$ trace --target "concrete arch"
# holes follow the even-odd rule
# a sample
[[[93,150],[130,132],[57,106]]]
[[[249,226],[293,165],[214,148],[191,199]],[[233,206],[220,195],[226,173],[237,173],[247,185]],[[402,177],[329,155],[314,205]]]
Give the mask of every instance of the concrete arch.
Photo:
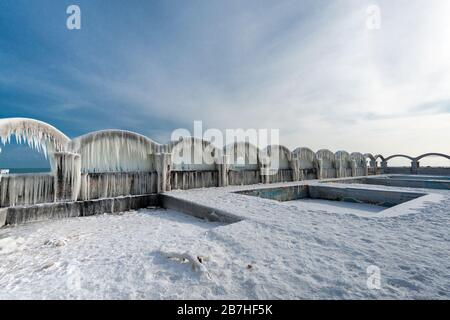
[[[268,161],[268,166],[279,169],[290,169],[290,162],[292,159],[292,154],[290,150],[286,147],[281,145],[269,145],[261,151],[259,158],[261,159],[261,162]]]
[[[169,143],[167,151],[172,154],[172,170],[216,170],[216,165],[221,155],[221,150],[214,146],[211,142],[194,137],[181,137],[179,140]]]
[[[366,166],[366,156],[363,154],[358,152],[354,152],[350,154],[350,160],[355,160],[358,166]]]
[[[327,149],[321,149],[316,152],[316,158],[321,160],[325,160],[334,161],[335,159],[335,154],[331,151]]]
[[[348,161],[350,158],[350,154],[347,152],[342,150],[335,152],[335,160],[338,161]]]
[[[375,160],[375,161],[379,159],[381,159],[383,162],[385,160],[384,156],[383,156],[380,154],[374,156]]]
[[[407,155],[399,154],[394,154],[396,155],[392,155],[384,159],[384,161],[388,161],[395,158],[406,158],[412,161],[414,160],[414,158]]]
[[[225,146],[223,152],[227,156],[231,169],[240,168],[244,168],[248,170],[257,170],[260,165],[260,157],[261,153],[259,148],[248,142],[235,142],[235,143]]]
[[[316,160],[317,160],[315,152],[309,148],[304,147],[300,147],[295,149],[292,153],[292,155],[293,159],[297,159],[299,163],[299,169],[311,169],[315,168],[316,164]]]
[[[418,161],[426,157],[433,156],[446,158],[446,159],[450,160],[450,155],[448,155],[440,153],[426,153],[424,154],[423,154],[415,158],[416,161]]]
[[[296,148],[292,153],[293,158],[304,159],[312,162],[316,159],[316,155],[314,151],[312,149],[305,147],[298,147],[300,148]]]
[[[322,149],[318,151],[317,150],[316,154],[318,169],[319,169],[318,173],[318,177],[319,179],[326,178],[335,178],[337,175],[335,156],[335,154],[329,150],[327,149]]]
[[[372,161],[376,161],[375,155],[374,157],[371,153],[365,153],[364,156],[366,159],[370,159]]]
[[[70,142],[69,147],[70,151],[81,155],[81,164],[82,172],[123,172],[146,171],[153,171],[155,168],[154,159],[150,155],[161,151],[165,147],[144,136],[134,132],[121,130],[101,130],[84,135],[74,139]]]
[[[26,118],[5,118],[0,120],[0,139],[3,144],[9,143],[12,135],[14,135],[19,143],[27,143],[30,147],[46,154],[49,153],[65,151],[70,140],[64,133],[52,126],[44,122],[38,120]]]

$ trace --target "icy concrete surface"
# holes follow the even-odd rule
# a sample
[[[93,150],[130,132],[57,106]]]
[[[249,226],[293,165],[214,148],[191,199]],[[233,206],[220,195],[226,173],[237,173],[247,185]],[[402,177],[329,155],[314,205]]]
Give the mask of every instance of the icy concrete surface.
[[[232,193],[242,187],[231,187],[169,192],[178,197],[239,213],[245,220],[234,224],[222,225],[196,219],[176,212],[163,210],[147,210],[119,215],[106,215],[29,224],[0,230],[0,298],[47,298],[178,299],[275,299],[320,298],[331,299],[356,298],[382,299],[450,298],[450,192],[440,192],[438,201],[420,201],[411,213],[395,216],[378,217],[379,211],[368,217],[347,213],[348,205],[326,208],[309,203],[307,208],[288,202],[284,203]],[[381,289],[367,288],[367,269],[376,265],[381,271]]]
[[[289,201],[280,203],[287,206],[297,207],[303,210],[321,210],[326,212],[337,213],[341,212],[344,214],[349,214],[347,213],[356,214],[377,213],[386,209],[387,208],[375,205],[361,203],[357,203],[332,201],[328,200],[316,199],[298,199],[300,200]]]

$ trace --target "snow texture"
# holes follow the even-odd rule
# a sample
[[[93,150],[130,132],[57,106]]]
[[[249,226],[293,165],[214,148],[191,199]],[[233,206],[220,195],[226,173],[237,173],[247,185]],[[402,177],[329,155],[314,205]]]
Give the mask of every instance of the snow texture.
[[[428,195],[383,211],[379,208],[344,203],[334,206],[327,202],[304,201],[280,202],[239,194],[232,192],[256,186],[235,187],[172,191],[169,195],[238,214],[244,221],[227,225],[221,225],[196,219],[183,214],[165,210],[147,210],[119,215],[107,215],[50,221],[0,229],[0,298],[30,298],[169,299],[295,299],[299,298],[326,299],[419,299],[450,299],[450,239],[448,231],[450,223],[450,191],[434,191]],[[368,289],[368,268],[372,266],[379,266],[381,274],[381,289]],[[363,186],[368,188],[394,190],[400,189],[376,186]],[[400,214],[393,214],[397,207]]]

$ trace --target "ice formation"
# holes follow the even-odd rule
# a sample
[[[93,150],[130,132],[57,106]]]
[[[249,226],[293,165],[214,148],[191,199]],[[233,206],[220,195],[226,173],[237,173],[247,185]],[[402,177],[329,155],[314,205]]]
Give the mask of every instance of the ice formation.
[[[82,174],[81,179],[81,189],[79,199],[82,200],[88,200],[121,196],[132,195],[141,195],[155,193],[157,188],[157,175],[153,172],[142,172],[122,173],[119,172],[115,173],[106,173],[98,174],[94,173],[88,174]]]
[[[319,168],[319,174],[320,178],[335,178],[336,176],[335,161],[335,154],[329,150],[325,149],[320,149],[322,150],[317,151],[316,155]]]
[[[0,207],[4,207],[28,204],[34,204],[54,201],[54,177],[50,174],[26,174],[22,175],[16,175],[0,176]]]
[[[0,138],[3,145],[10,142],[11,136],[15,136],[17,143],[25,143],[31,148],[44,153],[46,157],[48,152],[59,151],[65,150],[70,140],[69,138],[57,129],[43,122],[37,120],[24,118],[10,118],[6,119],[0,119]]]
[[[121,172],[144,171],[152,171],[155,169],[152,157],[150,155],[162,150],[162,146],[148,138],[133,132],[118,130],[105,130],[88,134],[75,139],[70,144],[70,150],[81,155],[81,164],[82,172]]]
[[[338,177],[344,177],[351,176],[351,172],[350,155],[345,151],[337,151],[335,154],[335,165]]]
[[[56,189],[59,194],[57,196],[58,200],[73,201],[77,200],[81,184],[81,165],[80,156],[77,154],[66,152],[62,153],[55,153],[55,160],[58,164],[54,166],[53,172],[56,177]]]

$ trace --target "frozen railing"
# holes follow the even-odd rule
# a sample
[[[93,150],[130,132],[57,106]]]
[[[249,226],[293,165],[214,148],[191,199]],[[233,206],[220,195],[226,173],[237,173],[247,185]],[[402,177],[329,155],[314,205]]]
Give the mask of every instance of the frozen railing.
[[[184,189],[246,184],[265,183],[357,176],[364,176],[378,171],[377,160],[381,159],[383,168],[392,157],[375,156],[354,152],[339,151],[335,153],[326,149],[315,152],[307,148],[297,148],[292,152],[284,146],[272,145],[262,150],[248,143],[237,142],[220,149],[209,142],[191,137],[186,137],[168,144],[160,144],[138,133],[120,130],[105,130],[91,133],[71,140],[61,132],[52,126],[33,119],[13,118],[15,119],[0,119],[0,139],[6,145],[14,135],[18,143],[25,143],[49,156],[52,169],[50,174],[7,175],[3,170],[0,175],[0,206],[12,206],[50,202],[72,201],[157,193],[173,189]],[[427,156],[442,156],[450,159],[448,155],[432,153],[410,158],[415,169],[419,168],[419,160]]]

